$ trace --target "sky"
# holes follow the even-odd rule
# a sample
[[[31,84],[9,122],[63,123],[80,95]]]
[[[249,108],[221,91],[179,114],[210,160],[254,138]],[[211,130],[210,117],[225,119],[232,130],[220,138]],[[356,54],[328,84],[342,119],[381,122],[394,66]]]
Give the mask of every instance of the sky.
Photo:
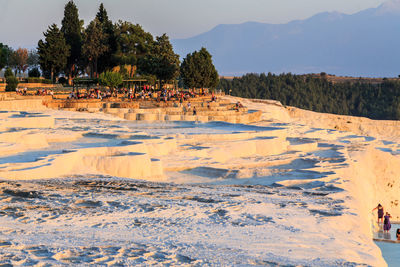
[[[75,0],[79,13],[80,18],[84,20],[86,25],[94,18],[101,2],[103,2],[109,16],[113,21],[122,20],[140,24],[145,30],[150,32],[154,35],[160,35],[165,33],[172,38],[188,38],[207,31],[220,24],[236,24],[251,21],[280,24],[299,19],[304,19],[321,12],[334,11],[350,14],[369,8],[375,8],[386,0]],[[0,42],[15,48],[21,47],[30,48],[36,47],[38,40],[43,38],[43,34],[52,23],[61,24],[64,8],[68,0],[0,0]]]

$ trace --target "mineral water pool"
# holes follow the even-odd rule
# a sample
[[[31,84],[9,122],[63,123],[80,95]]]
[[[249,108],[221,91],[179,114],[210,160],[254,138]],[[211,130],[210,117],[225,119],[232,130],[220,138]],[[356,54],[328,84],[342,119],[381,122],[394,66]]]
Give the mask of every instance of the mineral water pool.
[[[393,267],[400,266],[400,243],[375,242],[377,246],[381,249],[382,253],[383,256],[389,267]],[[379,233],[375,234],[375,237],[379,238],[383,238],[387,239],[396,240],[396,231],[400,226],[399,224],[392,224],[392,227],[389,234]]]

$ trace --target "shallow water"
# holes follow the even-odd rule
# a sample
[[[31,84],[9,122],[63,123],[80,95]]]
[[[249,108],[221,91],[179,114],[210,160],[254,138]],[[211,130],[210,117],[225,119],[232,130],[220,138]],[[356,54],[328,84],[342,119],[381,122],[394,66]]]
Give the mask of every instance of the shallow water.
[[[400,266],[400,243],[393,243],[379,242],[375,242],[382,252],[382,254],[389,267],[391,267]],[[400,225],[393,224],[390,232],[388,236],[383,236],[383,232],[381,235],[385,238],[393,240],[396,240],[396,231],[400,226]]]

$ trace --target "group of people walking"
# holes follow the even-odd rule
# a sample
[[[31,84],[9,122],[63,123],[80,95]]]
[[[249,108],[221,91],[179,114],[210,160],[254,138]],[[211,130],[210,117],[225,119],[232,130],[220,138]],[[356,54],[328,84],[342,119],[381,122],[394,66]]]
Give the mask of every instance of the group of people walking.
[[[381,204],[377,204],[379,205],[372,210],[377,210],[378,216],[378,225],[382,225],[383,223],[383,231],[387,233],[389,232],[391,228],[391,224],[390,220],[391,216],[387,211],[385,214],[383,206]],[[397,240],[400,240],[400,227],[396,232],[396,236]]]

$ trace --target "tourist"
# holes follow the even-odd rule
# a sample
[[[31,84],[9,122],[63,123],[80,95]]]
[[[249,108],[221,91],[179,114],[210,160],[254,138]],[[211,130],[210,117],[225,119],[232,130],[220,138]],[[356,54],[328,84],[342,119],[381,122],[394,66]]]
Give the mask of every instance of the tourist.
[[[133,91],[131,87],[129,90],[129,99],[132,100],[133,100]]]
[[[372,210],[373,212],[376,208],[377,209],[378,215],[378,224],[383,222],[384,213],[384,209],[382,205],[381,204],[377,204],[379,205]]]
[[[396,232],[396,236],[397,240],[400,240],[400,228],[398,228]]]
[[[391,230],[391,225],[390,220],[391,216],[387,211],[384,217],[384,224],[383,229],[384,227],[384,232],[389,232],[390,228]]]

